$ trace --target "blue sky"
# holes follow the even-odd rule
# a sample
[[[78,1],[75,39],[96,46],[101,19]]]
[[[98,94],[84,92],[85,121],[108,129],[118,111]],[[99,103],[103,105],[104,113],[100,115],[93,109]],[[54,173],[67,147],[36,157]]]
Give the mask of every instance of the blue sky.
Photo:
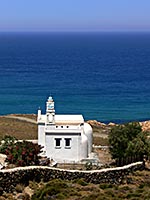
[[[150,0],[0,0],[0,31],[69,31],[132,31],[150,31]]]

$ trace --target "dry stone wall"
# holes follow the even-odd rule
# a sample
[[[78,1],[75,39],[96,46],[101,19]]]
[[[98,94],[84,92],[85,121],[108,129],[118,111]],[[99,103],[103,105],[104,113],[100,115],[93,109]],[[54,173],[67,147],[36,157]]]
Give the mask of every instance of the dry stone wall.
[[[35,181],[40,182],[41,180],[45,182],[54,179],[71,180],[83,178],[86,182],[95,183],[95,184],[104,183],[111,183],[116,184],[121,183],[124,177],[133,171],[137,170],[141,170],[144,167],[142,162],[138,162],[136,163],[132,163],[132,164],[121,167],[114,168],[110,168],[98,170],[85,171],[75,170],[67,170],[50,167],[43,166],[39,166],[21,167],[10,169],[0,170],[0,190],[3,191],[8,192],[12,192],[16,186],[16,185],[22,183],[20,184],[28,185],[29,181]]]

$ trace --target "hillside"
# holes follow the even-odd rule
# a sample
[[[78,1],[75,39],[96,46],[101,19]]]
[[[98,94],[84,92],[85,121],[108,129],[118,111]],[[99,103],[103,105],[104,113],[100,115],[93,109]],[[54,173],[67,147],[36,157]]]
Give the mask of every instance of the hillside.
[[[21,184],[17,185],[13,193],[6,194],[0,195],[0,200],[13,200],[17,199],[34,200],[55,199],[55,200],[59,199],[74,200],[116,200],[124,199],[135,200],[141,199],[148,200],[150,199],[150,192],[149,188],[150,184],[150,171],[138,171],[131,175],[127,176],[124,180],[124,182],[118,185],[108,184],[105,183],[101,184],[96,184],[88,183],[82,179],[78,179],[74,181],[63,181],[55,179],[47,183],[39,182],[41,183],[30,182],[28,186],[25,186]]]
[[[42,199],[46,198],[50,195],[53,199],[57,199],[80,200],[80,199],[85,200],[91,200],[95,199],[99,200],[104,199],[109,200],[129,199],[133,200],[134,199],[145,199],[150,200],[150,193],[149,189],[150,183],[150,171],[138,171],[131,175],[126,177],[122,184],[118,185],[106,184],[95,184],[87,183],[81,179],[77,180],[73,182],[69,181],[62,181],[61,183],[64,187],[60,188],[57,180],[52,181],[47,184],[42,182],[38,183],[34,182],[30,182],[29,186],[20,185],[22,184],[17,185],[13,193],[0,195],[0,200],[13,200],[17,199],[22,196],[22,199],[30,200],[39,199],[38,195],[41,194],[40,193],[44,195],[40,198]],[[32,114],[33,115],[20,115],[16,115],[0,116],[0,139],[5,135],[10,135],[14,136],[19,139],[37,139],[37,132],[36,115]],[[104,145],[108,143],[107,137],[110,131],[112,126],[115,126],[112,123],[108,125],[99,122],[93,121],[89,121],[89,122],[93,128],[94,134],[93,133],[94,139],[94,144]],[[108,152],[102,150],[99,154],[100,159],[107,163],[108,159]],[[54,195],[54,189],[53,185],[56,185],[57,189]],[[29,197],[33,194],[35,194],[33,198]],[[148,122],[142,123],[147,126]],[[0,193],[2,192],[0,189]]]
[[[37,127],[36,123],[33,123],[22,119],[22,118],[26,118],[31,119],[36,121],[36,115],[8,115],[4,116],[0,116],[0,139],[1,139],[6,135],[10,135],[16,137],[18,139],[37,139]],[[21,119],[17,118],[14,117],[21,117]]]

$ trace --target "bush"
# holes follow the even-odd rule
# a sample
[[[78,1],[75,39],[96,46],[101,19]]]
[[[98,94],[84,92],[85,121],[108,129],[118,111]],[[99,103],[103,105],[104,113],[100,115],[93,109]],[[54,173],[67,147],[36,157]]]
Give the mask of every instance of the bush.
[[[142,128],[138,122],[134,122],[132,123],[128,123],[123,125],[119,125],[112,128],[110,133],[109,136],[110,152],[113,159],[119,159],[119,165],[122,163],[127,162],[126,164],[136,161],[142,161],[144,155],[148,156],[149,154],[150,156],[150,141],[148,137],[148,132],[144,132],[143,133]]]
[[[89,162],[89,161],[85,163],[85,169],[88,170],[92,170],[92,162]]]
[[[112,184],[102,183],[98,186],[102,189],[113,188],[113,185]]]
[[[23,191],[25,187],[23,184],[17,184],[15,188],[15,190],[19,193],[23,192]]]
[[[33,142],[23,141],[21,142],[16,139],[16,138],[9,136],[5,136],[5,138],[1,141],[0,152],[1,153],[3,153],[7,155],[7,160],[9,164],[14,164],[17,166],[21,166],[38,165],[39,163],[39,156],[38,156],[41,151],[42,147],[37,144],[31,143]]]
[[[74,182],[82,186],[87,186],[89,184],[86,182],[82,179],[76,179]]]
[[[63,193],[63,197],[64,199],[66,195],[68,195],[66,188],[67,189],[68,189],[68,185],[65,183],[66,182],[59,179],[55,179],[57,180],[53,180],[49,182],[43,187],[35,192],[36,193],[32,196],[32,200],[47,200],[48,198],[57,199],[58,199],[58,197],[62,196],[62,191]]]

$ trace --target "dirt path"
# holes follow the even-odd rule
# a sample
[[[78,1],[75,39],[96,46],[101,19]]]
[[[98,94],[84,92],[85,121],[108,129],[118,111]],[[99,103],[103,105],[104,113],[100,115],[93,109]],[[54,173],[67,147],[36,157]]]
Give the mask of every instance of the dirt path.
[[[4,115],[6,116],[2,116],[6,118],[17,119],[23,121],[29,122],[35,124],[37,124],[36,120],[31,119],[26,117],[15,116],[11,115]]]

